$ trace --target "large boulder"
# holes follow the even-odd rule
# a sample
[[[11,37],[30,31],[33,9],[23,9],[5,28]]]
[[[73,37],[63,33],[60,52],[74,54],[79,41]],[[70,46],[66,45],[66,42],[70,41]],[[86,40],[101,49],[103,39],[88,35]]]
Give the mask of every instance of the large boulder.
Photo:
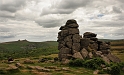
[[[79,34],[79,29],[73,28],[69,28],[69,35]]]
[[[59,33],[61,33],[60,36],[64,37],[68,35],[69,34],[68,30],[63,30]]]
[[[109,64],[110,64],[110,61],[106,56],[102,55],[101,56],[103,60],[104,61]]]
[[[73,39],[72,37],[74,43],[79,43],[81,38],[82,37],[78,34],[73,35]]]
[[[71,49],[72,47],[72,42],[66,42],[67,47]]]
[[[74,53],[72,57],[75,58],[84,60],[82,59],[84,59],[81,54],[80,52],[75,52],[77,53]]]
[[[59,30],[65,30],[69,28],[65,26],[61,26]]]
[[[81,49],[85,48],[86,50],[87,48],[88,47],[90,43],[90,39],[88,38],[82,38],[80,39],[81,43],[80,41]]]
[[[73,23],[71,24],[66,25],[67,27],[72,28],[78,28],[78,24]]]
[[[74,50],[78,52],[80,51],[80,43],[73,43],[72,50]]]
[[[66,47],[64,47],[60,49],[60,53],[63,54],[70,54],[71,52],[72,51],[68,48]]]
[[[98,36],[97,35],[97,34],[89,32],[85,32],[83,37],[86,38],[90,38]]]
[[[89,46],[91,49],[96,50],[98,49],[98,45],[97,42],[91,41],[90,40]]]
[[[66,25],[72,24],[74,24],[72,23],[77,24],[76,20],[72,19],[68,20],[67,19]]]
[[[107,56],[108,59],[113,62],[118,63],[122,61],[117,57],[113,55],[112,55],[110,52]]]
[[[87,58],[88,56],[88,52],[84,47],[80,52],[83,57],[83,58]]]
[[[69,35],[65,37],[64,40],[66,42],[72,42],[72,35]]]

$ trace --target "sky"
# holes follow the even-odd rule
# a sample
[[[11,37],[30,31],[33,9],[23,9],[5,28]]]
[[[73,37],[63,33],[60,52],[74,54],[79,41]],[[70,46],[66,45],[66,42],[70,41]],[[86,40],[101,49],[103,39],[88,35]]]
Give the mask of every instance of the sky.
[[[97,34],[97,38],[102,39],[124,39],[124,0],[0,0],[0,42],[15,41],[20,39],[21,40],[27,39],[29,41],[41,42],[42,41],[56,41],[57,39],[58,34],[60,26],[66,25],[65,24],[68,19],[75,19],[78,23],[79,25],[80,35],[83,35],[83,33],[88,32],[92,32]]]

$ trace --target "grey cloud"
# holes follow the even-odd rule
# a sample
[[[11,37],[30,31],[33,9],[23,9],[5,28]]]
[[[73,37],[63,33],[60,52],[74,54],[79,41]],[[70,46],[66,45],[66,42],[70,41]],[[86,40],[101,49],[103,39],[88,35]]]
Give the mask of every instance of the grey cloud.
[[[122,10],[120,8],[113,6],[113,11],[117,13],[122,13]]]
[[[42,15],[53,14],[69,14],[75,10],[73,9],[61,9],[55,8],[49,7],[51,8],[45,8],[42,10],[41,17]]]
[[[9,32],[11,30],[8,28],[0,27],[0,32]]]
[[[6,36],[0,36],[1,40],[3,37],[4,39],[7,38],[14,38],[16,36],[14,35],[8,35]]]
[[[112,32],[118,35],[123,35],[124,37],[124,27],[121,27],[114,32]]]
[[[124,3],[124,0],[116,0],[122,3]]]
[[[54,14],[69,14],[76,10],[77,8],[86,6],[87,4],[91,2],[91,0],[61,0],[61,2],[57,3],[55,4],[57,5],[52,5],[51,7],[47,7],[43,9],[41,15]],[[55,6],[56,6],[56,7],[55,8]]]
[[[74,9],[85,6],[92,0],[62,0],[62,1],[58,7],[59,8],[70,9]]]
[[[62,24],[60,22],[62,21],[56,20],[48,20],[44,21],[40,20],[36,20],[35,22],[42,26],[46,28],[56,27],[57,26]]]
[[[7,1],[9,0],[3,0],[5,1],[2,0],[0,4],[0,10],[2,11],[15,12],[18,10],[19,10],[25,5],[27,0],[13,0]]]
[[[120,20],[116,21],[96,21],[92,22],[96,25],[92,27],[123,27],[124,25],[123,26],[124,22],[124,21],[118,21]]]
[[[121,14],[120,14],[116,16],[118,19],[118,20],[122,20],[123,22],[124,18],[124,13],[123,13]]]
[[[0,11],[0,17],[5,18],[14,18],[16,16],[14,15],[16,14],[5,11]]]

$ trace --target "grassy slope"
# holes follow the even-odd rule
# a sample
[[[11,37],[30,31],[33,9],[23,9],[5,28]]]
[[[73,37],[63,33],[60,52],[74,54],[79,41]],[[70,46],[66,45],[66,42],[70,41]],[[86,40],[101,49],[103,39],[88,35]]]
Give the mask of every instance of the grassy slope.
[[[57,46],[58,45],[56,41],[52,41],[40,42],[35,42],[21,41],[16,41],[12,42],[0,43],[0,59],[5,59],[10,56],[14,57],[15,58],[19,58],[33,56],[46,55],[56,53],[58,53]]]
[[[52,41],[40,42],[35,42],[21,41],[16,41],[12,42],[0,43],[0,50],[4,50],[7,51],[5,50],[13,51],[22,50],[28,47],[29,46],[33,46],[37,48],[41,48],[53,46],[57,46],[57,42],[56,41]]]

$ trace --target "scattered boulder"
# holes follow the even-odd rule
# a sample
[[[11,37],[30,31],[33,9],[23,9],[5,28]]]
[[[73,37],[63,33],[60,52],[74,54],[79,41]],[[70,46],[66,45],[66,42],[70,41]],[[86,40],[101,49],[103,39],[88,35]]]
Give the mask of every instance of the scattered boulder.
[[[71,70],[67,67],[64,67],[60,70],[65,71],[69,71]]]
[[[8,60],[8,62],[10,62],[14,60],[12,57],[9,57]]]
[[[14,65],[9,65],[8,69],[7,67],[6,70],[7,71],[15,71],[15,72],[19,71],[18,67],[17,67]]]
[[[20,63],[16,63],[15,66],[19,68],[25,68],[25,66]]]
[[[26,59],[26,61],[25,59],[23,63],[26,64],[34,64],[34,61],[30,60],[31,59]]]
[[[28,65],[27,68],[30,69],[35,69],[35,66],[32,66]]]
[[[50,72],[52,70],[44,68],[39,66],[35,66],[35,69],[41,72]]]
[[[55,57],[54,60],[54,62],[57,62],[59,60],[58,57]]]
[[[57,67],[55,66],[48,66],[44,68],[48,69],[57,69]]]
[[[71,61],[68,59],[63,59],[62,63],[60,64],[67,64]]]

